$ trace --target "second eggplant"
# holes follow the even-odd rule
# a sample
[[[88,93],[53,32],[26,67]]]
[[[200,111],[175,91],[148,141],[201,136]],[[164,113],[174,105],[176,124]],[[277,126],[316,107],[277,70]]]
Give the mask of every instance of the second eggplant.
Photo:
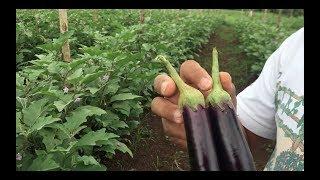
[[[230,95],[223,89],[220,80],[218,62],[218,53],[216,49],[213,49],[212,56],[212,71],[213,89],[207,97],[206,102],[208,106],[207,109],[208,117],[210,120],[210,125],[213,132],[213,137],[216,147],[219,165],[220,170],[225,171],[256,171],[252,155],[247,142],[243,131],[235,113],[235,109],[232,103]]]

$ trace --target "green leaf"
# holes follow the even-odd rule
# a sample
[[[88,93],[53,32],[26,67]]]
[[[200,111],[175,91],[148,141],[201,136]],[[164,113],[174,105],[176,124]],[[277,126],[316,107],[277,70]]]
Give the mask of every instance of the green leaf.
[[[99,166],[101,165],[89,165],[85,166],[87,165],[78,164],[73,170],[76,171],[106,171],[106,167],[103,165]]]
[[[59,146],[49,152],[68,152],[74,147],[77,142],[78,141],[73,141],[69,143],[69,147],[67,148],[66,148]]]
[[[116,130],[116,129],[129,127],[124,121],[120,121],[118,116],[116,114],[113,118],[112,115],[106,114],[105,114],[99,118],[96,118],[97,121],[102,123],[103,127],[106,127],[111,128]]]
[[[116,145],[117,149],[124,153],[128,153],[132,158],[133,156],[132,151],[123,143],[121,142],[117,142]]]
[[[27,133],[28,134],[29,134],[37,130],[39,130],[43,128],[45,126],[52,123],[60,120],[60,118],[53,118],[51,115],[47,117],[39,117],[33,125],[32,125]]]
[[[142,48],[143,46],[144,50],[148,51],[152,49],[152,46],[150,44],[146,43],[144,43],[143,45],[142,43]]]
[[[139,121],[131,120],[133,121],[128,121],[127,123],[129,127],[134,129],[135,128],[141,123]]]
[[[114,79],[110,79],[106,85],[104,92],[104,94],[111,94],[111,95],[115,94],[118,90],[120,88],[119,83],[120,80],[116,78]]]
[[[50,151],[58,145],[62,143],[62,141],[54,137],[56,136],[56,135],[54,130],[52,129],[44,129],[39,132],[39,133],[43,138],[42,142],[43,142],[46,147],[46,150],[49,151]]]
[[[53,74],[57,74],[61,73],[62,68],[63,70],[63,65],[65,65],[65,63],[63,62],[55,62],[57,61],[50,63],[47,68],[48,72]]]
[[[99,92],[99,88],[91,87],[86,88],[89,90],[91,94],[95,94],[98,90]]]
[[[116,102],[112,104],[112,107],[118,111],[122,112],[120,113],[127,115],[125,116],[129,116],[131,108],[130,103],[131,102],[126,101],[122,101],[120,102]]]
[[[104,142],[105,145],[111,145],[122,152],[125,153],[127,152],[131,157],[133,157],[132,152],[124,143],[117,141],[119,140],[114,139],[110,139],[110,140]]]
[[[119,121],[119,117],[114,113],[109,110],[106,110],[106,113],[102,115],[101,116],[100,118],[96,118],[96,120],[102,123],[104,127],[105,127],[109,126],[112,122],[117,121]]]
[[[99,162],[97,162],[95,158],[93,156],[89,156],[83,155],[85,156],[78,156],[77,160],[80,162],[83,162],[85,166],[86,165],[96,165],[100,166]]]
[[[33,161],[31,165],[28,169],[30,171],[43,171],[54,170],[60,167],[59,164],[54,161],[53,156],[52,154],[47,154],[49,155],[43,154],[39,156],[34,160]]]
[[[107,133],[105,132],[105,128],[104,128],[97,131],[92,131],[86,134],[78,140],[78,141],[76,145],[77,147],[82,146],[92,146],[97,145],[97,141],[106,141],[111,138],[118,137],[120,137],[112,133]]]
[[[77,69],[73,74],[71,74],[67,79],[68,81],[73,82],[77,80],[78,79],[80,78],[78,77],[82,77],[80,76],[84,73],[83,72],[82,68]]]
[[[85,63],[86,60],[85,59],[82,59],[78,60],[73,60],[73,61],[69,63],[69,65],[71,68],[71,69],[75,68],[79,65]]]
[[[16,133],[19,133],[23,132],[21,121],[21,112],[16,112]]]
[[[111,97],[110,102],[118,101],[129,100],[129,99],[133,99],[141,97],[142,96],[135,95],[131,93],[121,93],[123,94],[118,94],[114,96]]]
[[[38,100],[31,103],[29,107],[22,110],[24,118],[23,121],[27,126],[31,127],[37,120],[41,115],[44,109],[45,104],[48,102],[46,99],[40,99],[42,100]]]
[[[88,84],[93,81],[97,79],[97,78],[101,76],[106,72],[101,71],[100,72],[89,74],[88,74],[82,79],[80,81],[81,84]]]
[[[70,133],[71,134],[72,134],[78,129],[81,124],[87,121],[87,119],[85,119],[89,116],[96,115],[101,115],[107,112],[104,111],[104,110],[97,107],[91,106],[82,106],[73,111],[70,116],[66,117],[67,122],[66,122],[63,124]]]
[[[30,71],[28,75],[28,78],[31,80],[36,80],[40,75],[41,74],[46,70],[39,69],[41,70],[37,70],[34,69],[30,70]]]
[[[57,100],[59,101],[54,101],[54,105],[60,113],[66,106],[72,102],[72,100],[71,100],[67,102],[61,101],[63,100]]]
[[[27,100],[28,102],[27,98],[22,98],[18,97],[15,99],[17,99],[20,104],[21,104],[22,108],[26,108],[27,104]]]

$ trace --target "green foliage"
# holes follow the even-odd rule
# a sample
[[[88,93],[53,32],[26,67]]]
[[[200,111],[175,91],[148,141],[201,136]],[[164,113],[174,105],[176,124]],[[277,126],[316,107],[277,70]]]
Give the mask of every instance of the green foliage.
[[[69,31],[61,35],[58,30],[58,14],[56,10],[17,10],[17,47],[16,98],[16,130],[17,170],[107,170],[101,161],[100,153],[107,157],[112,158],[117,153],[127,153],[132,157],[133,155],[129,147],[124,143],[124,139],[138,126],[140,117],[154,95],[152,87],[153,79],[162,70],[160,66],[151,62],[157,54],[164,53],[174,59],[176,64],[183,60],[193,57],[195,51],[205,43],[215,27],[222,22],[219,17],[209,13],[204,13],[200,15],[195,11],[179,12],[168,10],[156,10],[148,11],[144,24],[139,24],[139,10],[101,10],[98,14],[98,22],[92,21],[92,10],[68,10]],[[62,61],[61,47],[67,40],[70,44],[72,61],[70,63]]]
[[[259,75],[263,67],[265,62],[269,57],[280,45],[283,41],[293,33],[298,30],[304,26],[304,17],[293,17],[295,18],[282,17],[279,26],[277,23],[278,18],[276,15],[269,13],[264,20],[262,13],[252,17],[251,17],[235,12],[231,12],[226,18],[226,23],[234,27],[239,35],[239,39],[241,46],[240,48],[246,53],[248,57],[254,59],[256,62],[251,66],[251,70],[254,74]]]

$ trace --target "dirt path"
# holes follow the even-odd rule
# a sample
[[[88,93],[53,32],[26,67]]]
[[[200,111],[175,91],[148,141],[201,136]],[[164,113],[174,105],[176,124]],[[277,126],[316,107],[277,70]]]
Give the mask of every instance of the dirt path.
[[[235,31],[229,27],[225,26],[222,26],[216,30],[214,34],[210,38],[209,43],[205,45],[203,49],[199,53],[200,57],[196,58],[196,59],[201,65],[203,67],[210,73],[211,72],[212,52],[212,48],[216,47],[218,51],[219,55],[219,65],[220,71],[224,71],[230,73],[230,74],[237,89],[237,93],[241,92],[242,90],[254,81],[256,77],[250,73],[250,67],[253,62],[253,60],[248,59],[245,54],[239,47],[239,42],[237,38]]]

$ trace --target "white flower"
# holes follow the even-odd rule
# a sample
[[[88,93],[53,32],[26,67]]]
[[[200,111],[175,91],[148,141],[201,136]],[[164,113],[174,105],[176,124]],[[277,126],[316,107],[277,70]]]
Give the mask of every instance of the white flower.
[[[104,75],[102,79],[104,81],[108,81],[109,77],[109,75]]]
[[[81,98],[77,97],[79,98],[76,98],[74,102],[77,103],[81,101]]]
[[[22,155],[19,153],[17,153],[16,156],[16,160],[18,160],[18,161],[22,160]]]
[[[63,89],[64,93],[68,93],[69,89],[66,85]]]

